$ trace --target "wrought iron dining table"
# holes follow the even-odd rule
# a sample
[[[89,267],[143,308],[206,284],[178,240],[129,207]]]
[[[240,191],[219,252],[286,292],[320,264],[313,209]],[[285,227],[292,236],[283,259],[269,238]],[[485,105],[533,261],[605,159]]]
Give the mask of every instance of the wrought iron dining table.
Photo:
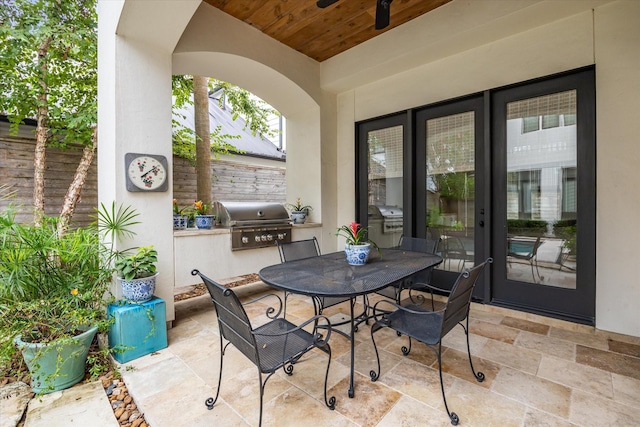
[[[349,397],[354,397],[354,333],[356,329],[354,314],[354,299],[359,296],[369,294],[400,283],[418,273],[442,263],[442,258],[437,255],[398,249],[382,249],[382,255],[374,254],[365,265],[353,266],[347,263],[344,252],[338,252],[269,266],[259,270],[259,276],[263,282],[281,290],[313,297],[350,297],[350,334],[346,337],[350,340],[351,352],[350,381],[348,393]]]

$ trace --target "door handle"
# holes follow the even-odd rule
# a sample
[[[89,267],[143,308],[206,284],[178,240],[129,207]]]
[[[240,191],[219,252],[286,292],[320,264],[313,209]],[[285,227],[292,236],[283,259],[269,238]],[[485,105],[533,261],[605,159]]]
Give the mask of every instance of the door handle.
[[[484,220],[480,220],[479,222],[479,226],[482,227],[484,227]]]

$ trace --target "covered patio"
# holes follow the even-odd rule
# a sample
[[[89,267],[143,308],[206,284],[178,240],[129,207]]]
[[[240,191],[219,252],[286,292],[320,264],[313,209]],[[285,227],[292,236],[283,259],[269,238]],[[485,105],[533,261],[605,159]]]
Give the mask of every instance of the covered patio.
[[[141,213],[142,229],[128,246],[154,244],[159,253],[159,283],[155,294],[167,301],[169,348],[131,363],[138,369],[122,371],[132,393],[153,426],[203,423],[256,424],[257,384],[240,356],[230,365],[239,382],[227,375],[217,407],[208,412],[203,403],[216,379],[217,329],[208,296],[173,305],[173,290],[194,267],[218,279],[255,272],[278,261],[274,247],[246,263],[241,250],[232,254],[219,230],[212,231],[218,240],[203,235],[201,248],[184,242],[194,253],[178,256],[170,223],[172,192],[127,193],[123,160],[128,152],[156,154],[171,158],[171,74],[209,75],[250,90],[281,112],[287,119],[287,201],[300,197],[314,208],[303,237],[316,236],[324,254],[342,249],[334,230],[354,220],[358,211],[356,123],[425,105],[429,105],[586,67],[595,70],[595,206],[592,241],[595,249],[593,326],[584,326],[493,306],[491,298],[472,307],[471,348],[488,380],[479,385],[464,376],[461,333],[445,339],[445,385],[464,425],[633,425],[638,424],[640,319],[640,287],[633,257],[640,233],[637,221],[640,199],[635,196],[640,178],[637,151],[640,52],[640,2],[623,0],[549,1],[455,0],[355,47],[318,63],[204,1],[99,1],[99,199],[107,204],[114,200],[134,207]],[[367,379],[372,361],[369,333],[365,327],[357,334],[356,399],[346,397],[346,344],[336,333],[329,387],[338,399],[334,413],[321,406],[311,368],[289,378],[275,377],[266,389],[265,422],[272,425],[294,425],[311,414],[317,425],[426,425],[449,425],[441,401],[430,351],[415,352],[416,359],[400,357],[397,347],[402,338],[386,335],[382,376],[376,384]],[[530,277],[532,265],[513,262],[510,271]],[[308,316],[311,308],[301,299],[295,308]],[[544,254],[540,252],[538,267],[544,267]],[[490,291],[493,272],[485,276]],[[299,408],[317,408],[299,414]],[[227,271],[233,265],[244,271]]]
[[[487,376],[483,383],[476,382],[469,369],[464,331],[459,325],[444,339],[443,372],[449,407],[460,415],[460,426],[574,426],[637,425],[640,413],[636,403],[640,397],[640,338],[594,330],[588,327],[474,303],[471,310],[470,337],[474,366]],[[336,396],[336,408],[331,412],[324,404],[322,391],[325,355],[320,352],[312,353],[295,366],[293,375],[289,377],[281,370],[266,384],[263,425],[284,426],[314,425],[361,426],[446,426],[451,424],[443,405],[434,353],[422,344],[415,344],[409,357],[402,356],[400,347],[408,342],[390,330],[378,332],[377,338],[381,351],[382,375],[376,383],[370,382],[369,373],[376,363],[370,336],[370,327],[363,324],[356,335],[355,396],[352,400],[347,395],[349,376],[349,343],[342,335],[332,334],[330,341],[333,354],[329,377],[329,396]],[[204,400],[215,393],[219,369],[219,333],[213,305],[208,294],[176,302],[176,319],[170,332],[168,348],[125,364],[121,370],[129,390],[148,423],[155,427],[258,425],[259,392],[256,368],[235,347],[229,347],[225,358],[220,397],[211,411],[206,409]],[[288,317],[295,322],[309,317],[314,311],[309,298],[293,296],[288,304]],[[235,289],[244,301],[274,290],[258,282]],[[259,323],[266,320],[264,304],[253,308],[249,314]],[[349,309],[343,305],[325,310],[334,319],[345,316]]]

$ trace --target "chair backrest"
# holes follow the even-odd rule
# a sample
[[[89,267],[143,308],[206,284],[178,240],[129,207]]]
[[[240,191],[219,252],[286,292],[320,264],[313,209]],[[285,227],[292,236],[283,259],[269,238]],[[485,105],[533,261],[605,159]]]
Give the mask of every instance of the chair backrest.
[[[443,337],[457,324],[466,318],[468,314],[473,290],[480,275],[487,264],[493,262],[492,258],[489,258],[482,263],[475,266],[469,270],[463,271],[458,277],[452,288],[444,310],[441,337]]]
[[[411,237],[407,237],[403,235],[400,239],[398,247],[409,251],[433,254],[437,253],[439,240]],[[432,268],[427,269],[427,270],[417,274],[407,281],[405,281],[405,285],[408,285],[416,283],[423,283],[427,284],[431,283],[432,277]],[[416,289],[420,289],[419,287],[415,287]]]
[[[399,246],[402,250],[403,249],[410,251],[427,253],[434,254],[437,250],[438,240],[432,239],[428,239],[412,237],[407,237],[403,235],[400,239]]]
[[[508,256],[529,260],[537,256],[537,252],[540,245],[543,243],[540,236],[538,236],[532,245],[530,239],[524,240],[518,240],[514,238],[507,238],[507,252]]]
[[[281,262],[285,262],[318,256],[320,256],[320,249],[316,237],[310,238],[312,239],[301,240],[284,243],[277,241],[277,244],[280,256]]]
[[[230,342],[248,358],[258,366],[260,366],[256,341],[253,333],[251,324],[244,308],[235,293],[230,289],[224,287],[201,273],[197,270],[193,270],[192,275],[198,274],[202,279],[208,290],[215,306],[220,332],[225,339]]]

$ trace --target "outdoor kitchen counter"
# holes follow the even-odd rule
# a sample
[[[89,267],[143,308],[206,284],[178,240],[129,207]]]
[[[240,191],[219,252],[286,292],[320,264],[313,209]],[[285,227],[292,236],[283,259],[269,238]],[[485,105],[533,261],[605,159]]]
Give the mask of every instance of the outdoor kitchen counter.
[[[190,274],[192,269],[196,268],[215,280],[219,280],[247,274],[257,273],[261,268],[281,262],[274,242],[272,247],[239,250],[231,251],[231,228],[218,226],[208,230],[194,228],[174,231],[174,245],[175,287],[181,287],[201,283],[198,279]],[[295,224],[292,229],[292,240],[298,240],[315,237],[321,242],[321,223]]]

